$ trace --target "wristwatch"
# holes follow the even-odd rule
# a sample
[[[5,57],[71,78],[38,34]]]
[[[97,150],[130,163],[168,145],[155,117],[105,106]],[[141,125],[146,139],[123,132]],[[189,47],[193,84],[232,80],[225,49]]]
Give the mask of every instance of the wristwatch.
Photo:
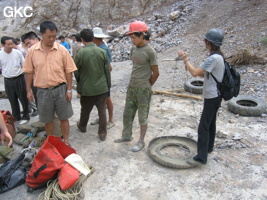
[[[68,93],[72,93],[72,90],[67,90]]]

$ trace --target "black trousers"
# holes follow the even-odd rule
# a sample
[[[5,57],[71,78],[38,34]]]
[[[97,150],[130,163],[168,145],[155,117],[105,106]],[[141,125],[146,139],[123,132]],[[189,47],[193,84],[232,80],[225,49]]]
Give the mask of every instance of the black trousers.
[[[95,96],[81,96],[80,101],[81,107],[81,111],[79,124],[82,128],[86,128],[87,124],[88,123],[90,114],[94,106],[96,106],[98,111],[99,121],[99,123],[98,134],[104,136],[107,134],[107,129],[106,110],[106,101],[107,93],[106,93]]]
[[[199,125],[198,130],[198,137],[197,150],[198,154],[193,158],[205,164],[207,163],[208,153],[213,151],[214,144],[216,131],[216,119],[218,108],[219,108],[221,103],[221,98],[219,97],[215,97],[217,98],[208,99],[204,99],[204,105]]]
[[[12,111],[12,115],[18,120],[28,120],[30,119],[29,115],[28,106],[28,101],[27,96],[25,79],[23,74],[19,76],[14,78],[5,78],[4,81],[6,94],[7,94],[9,102],[10,102]],[[21,102],[23,110],[23,114],[21,118],[19,101]]]

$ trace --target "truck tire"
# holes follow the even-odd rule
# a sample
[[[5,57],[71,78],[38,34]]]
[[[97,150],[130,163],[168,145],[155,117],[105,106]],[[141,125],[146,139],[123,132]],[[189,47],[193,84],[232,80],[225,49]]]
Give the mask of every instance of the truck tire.
[[[184,90],[189,92],[191,93],[198,94],[202,94],[203,88],[204,79],[202,78],[191,78],[193,79],[189,79],[185,82],[184,86]]]
[[[242,95],[238,95],[240,96],[235,97],[228,101],[228,110],[233,113],[236,114],[238,114],[242,116],[260,116],[264,113],[266,112],[267,107],[265,102],[255,97]]]
[[[172,136],[162,136],[164,137],[154,138],[154,139],[150,141],[148,148],[148,154],[151,159],[163,166],[169,167],[170,168],[183,169],[195,167],[185,162],[190,158],[191,158],[197,154],[197,142],[192,139],[186,137]],[[186,149],[188,153],[185,157],[181,157],[173,158],[163,154],[161,151],[163,148],[167,148],[173,146],[179,146]]]

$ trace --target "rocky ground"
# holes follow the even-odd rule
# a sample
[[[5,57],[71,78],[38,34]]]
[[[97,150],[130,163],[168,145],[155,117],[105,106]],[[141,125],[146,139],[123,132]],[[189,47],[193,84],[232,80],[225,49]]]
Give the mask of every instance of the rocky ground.
[[[120,136],[122,128],[122,116],[125,100],[126,88],[131,74],[131,62],[127,60],[113,63],[111,96],[114,104],[114,117],[116,126],[109,130],[106,142],[100,142],[97,136],[97,126],[88,125],[86,133],[80,133],[77,129],[75,123],[79,119],[80,107],[79,101],[74,91],[73,100],[74,116],[70,119],[71,129],[71,144],[89,165],[94,165],[96,172],[87,179],[84,185],[85,199],[90,200],[122,199],[127,200],[166,200],[189,199],[257,199],[262,200],[267,198],[266,188],[267,180],[267,140],[266,115],[259,117],[245,117],[236,115],[228,111],[227,102],[223,102],[218,114],[217,127],[219,133],[216,138],[214,153],[209,155],[208,163],[200,167],[182,170],[163,167],[152,160],[147,153],[149,143],[154,137],[169,136],[180,136],[191,137],[197,141],[197,126],[201,113],[203,101],[171,96],[153,95],[149,120],[149,127],[146,138],[146,146],[141,152],[133,153],[129,150],[137,140],[139,132],[138,119],[135,120],[133,131],[134,141],[123,144],[117,144],[112,141]],[[212,1],[206,0],[204,1],[183,1],[191,5],[190,15],[184,22],[178,23],[181,28],[176,35],[180,42],[176,45],[158,53],[160,76],[153,89],[165,91],[170,90],[183,89],[184,81],[192,77],[186,73],[182,62],[164,61],[164,59],[173,59],[177,57],[177,52],[180,48],[189,52],[190,61],[195,65],[199,65],[206,56],[202,39],[206,31],[213,27],[218,27],[227,31],[223,48],[225,54],[229,56],[240,48],[248,48],[257,55],[266,56],[266,47],[260,45],[258,39],[262,36],[266,36],[266,4],[262,1]],[[267,66],[251,64],[237,66],[242,75],[241,94],[250,95],[267,102]],[[36,199],[42,190],[31,193],[26,192],[27,188],[25,184],[1,195],[1,199]],[[7,99],[0,99],[0,108],[10,109]],[[176,148],[163,151],[164,155],[171,152],[175,157]],[[96,112],[94,108],[90,121],[96,117]],[[30,122],[37,121],[39,117],[33,117]],[[172,35],[168,40],[172,40],[176,36]],[[171,11],[165,7],[164,12]]]

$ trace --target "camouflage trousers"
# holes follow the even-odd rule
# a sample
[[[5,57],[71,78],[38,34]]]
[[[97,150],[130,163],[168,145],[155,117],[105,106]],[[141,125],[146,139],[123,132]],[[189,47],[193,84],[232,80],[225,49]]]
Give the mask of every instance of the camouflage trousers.
[[[133,123],[137,109],[138,111],[138,117],[140,126],[145,125],[147,125],[148,121],[148,116],[149,112],[152,93],[152,92],[151,88],[137,88],[129,86],[127,91],[126,100],[123,116],[123,126],[122,137],[126,139],[130,139],[132,135],[132,129]]]

